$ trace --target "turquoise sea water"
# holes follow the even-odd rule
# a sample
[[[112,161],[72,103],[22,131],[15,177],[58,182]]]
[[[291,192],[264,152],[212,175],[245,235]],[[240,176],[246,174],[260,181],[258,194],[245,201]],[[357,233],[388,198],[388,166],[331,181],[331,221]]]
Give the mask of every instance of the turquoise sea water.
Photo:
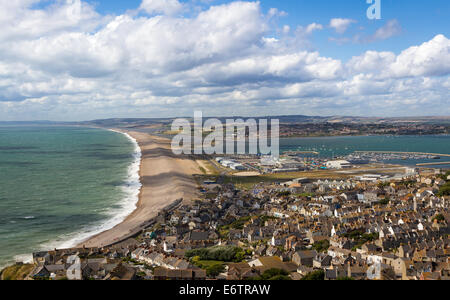
[[[0,127],[0,266],[29,256],[33,251],[71,246],[92,235],[114,226],[134,209],[139,189],[139,152],[135,143],[123,134],[105,130],[73,127]]]

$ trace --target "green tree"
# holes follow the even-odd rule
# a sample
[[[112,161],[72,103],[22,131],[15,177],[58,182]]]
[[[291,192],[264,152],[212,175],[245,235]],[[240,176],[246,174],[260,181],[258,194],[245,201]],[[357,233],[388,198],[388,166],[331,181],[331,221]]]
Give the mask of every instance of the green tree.
[[[450,195],[450,181],[448,181],[445,185],[441,186],[438,194],[439,197],[448,196]]]
[[[437,222],[441,222],[445,221],[445,216],[441,214],[437,214],[439,215],[434,216],[432,220],[434,221],[435,220],[439,221]]]
[[[285,275],[277,275],[273,277],[267,280],[271,281],[288,281],[292,280],[289,276]]]
[[[285,281],[292,280],[289,276],[289,273],[286,271],[281,269],[273,268],[268,270],[267,270],[260,276],[253,278],[252,280],[274,281],[278,281],[283,280]]]
[[[211,277],[215,277],[217,276],[225,270],[225,268],[223,264],[215,264],[210,266],[206,269],[207,275],[207,276]]]
[[[301,280],[310,281],[321,281],[325,279],[325,273],[323,270],[319,270],[310,273],[304,276]]]
[[[319,241],[313,244],[312,248],[318,252],[326,252],[330,246],[330,244],[329,240],[321,240],[323,241]]]
[[[284,270],[280,269],[272,268],[273,269],[266,270],[261,276],[263,280],[269,280],[274,277],[279,276],[287,276],[288,274],[288,272]]]
[[[185,255],[187,258],[191,259],[194,257],[199,257],[200,260],[205,261],[209,261],[214,260],[212,261],[231,262],[238,262],[242,261],[243,257],[245,254],[241,248],[232,246],[213,246],[215,247],[195,249],[187,251]]]

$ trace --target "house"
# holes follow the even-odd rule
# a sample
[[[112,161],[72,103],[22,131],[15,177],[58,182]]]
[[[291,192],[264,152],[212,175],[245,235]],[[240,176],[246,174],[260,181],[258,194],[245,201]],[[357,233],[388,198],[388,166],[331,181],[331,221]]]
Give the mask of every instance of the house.
[[[380,253],[382,251],[381,247],[378,247],[378,246],[374,244],[366,243],[361,248],[362,252],[368,254],[373,254]]]
[[[325,280],[337,280],[337,279],[346,277],[348,273],[347,274],[347,270],[343,267],[339,266],[338,267],[334,267],[330,269],[326,269],[325,272]]]
[[[361,280],[366,278],[368,267],[366,266],[353,265],[348,264],[347,277],[352,278],[357,280]]]
[[[298,266],[302,266],[313,267],[313,261],[316,256],[317,256],[317,252],[314,250],[305,250],[301,251],[298,251],[293,255],[292,260]]]
[[[40,279],[49,278],[51,274],[48,270],[43,264],[42,266],[38,266],[31,274],[31,277],[35,279]]]
[[[331,266],[332,258],[331,256],[324,254],[318,254],[313,260],[313,267],[316,268],[320,269],[325,268]]]
[[[154,279],[157,280],[206,280],[206,271],[204,270],[198,269],[194,269],[172,270],[161,267],[154,269]]]
[[[350,254],[351,256],[351,251],[346,249],[343,249],[335,247],[330,247],[328,250],[327,254],[334,258],[347,258]]]
[[[195,231],[191,231],[189,235],[189,240],[192,241],[205,241],[209,240],[209,233],[207,232]]]
[[[415,250],[416,249],[409,244],[407,245],[401,245],[398,249],[398,256],[402,258],[412,258],[414,254]]]
[[[261,257],[252,261],[248,263],[250,267],[255,268],[261,271],[261,273],[267,270],[275,268],[276,269],[281,269],[286,271],[290,273],[296,271],[298,267],[294,264],[289,262],[282,262],[282,260],[278,257],[272,256],[274,257]]]
[[[37,265],[40,265],[50,263],[51,257],[49,253],[49,252],[44,251],[42,252],[37,252],[33,253],[33,263]]]
[[[230,229],[229,232],[229,238],[232,240],[240,240],[242,237],[242,231],[240,230]]]
[[[390,266],[384,264],[378,263],[371,265],[367,270],[367,278],[370,280],[394,280],[396,279],[396,275],[393,268]]]
[[[301,276],[305,276],[310,273],[314,271],[314,269],[309,267],[303,266],[299,266],[297,269],[297,274],[298,272]]]
[[[378,201],[378,192],[373,190],[372,191],[368,191],[364,192],[364,201],[365,203],[369,203]]]
[[[124,264],[118,264],[105,278],[105,280],[121,280],[125,281],[134,280],[136,277],[136,269],[131,267]]]
[[[254,278],[258,276],[260,276],[260,272],[254,268],[253,268],[247,263],[243,262],[241,263],[237,263],[229,264],[227,274],[227,280],[246,280]]]

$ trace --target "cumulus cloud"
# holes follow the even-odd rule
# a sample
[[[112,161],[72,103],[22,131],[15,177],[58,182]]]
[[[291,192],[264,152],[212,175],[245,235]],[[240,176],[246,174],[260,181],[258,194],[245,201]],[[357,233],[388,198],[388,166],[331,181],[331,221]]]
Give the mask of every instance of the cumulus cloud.
[[[345,62],[331,57],[324,57],[317,51],[310,50],[308,38],[314,31],[323,29],[323,25],[316,23],[300,26],[294,31],[287,27],[276,37],[272,17],[282,14],[277,10],[264,12],[258,2],[235,2],[207,7],[190,16],[179,16],[180,10],[156,5],[163,2],[175,8],[182,4],[176,1],[143,1],[140,8],[146,10],[147,14],[110,16],[101,16],[90,4],[78,0],[52,1],[37,9],[38,0],[24,0],[10,1],[0,0],[0,4],[4,9],[0,11],[0,118],[4,120],[13,119],[57,119],[72,120],[117,117],[144,117],[190,115],[194,109],[203,109],[206,115],[307,114],[365,113],[369,107],[374,112],[381,105],[381,113],[388,107],[393,114],[398,106],[429,102],[441,104],[448,100],[450,50],[449,41],[444,35],[439,35],[421,45],[411,47],[400,53],[368,51]],[[340,26],[336,21],[335,29],[344,32],[352,22]]]
[[[384,52],[368,51],[362,55],[357,57],[353,57],[347,64],[350,72],[367,73],[373,74],[383,78],[396,78],[420,76],[443,76],[450,75],[450,40],[441,34],[436,36],[431,40],[420,45],[411,47],[403,51],[398,56],[391,52]]]
[[[416,76],[444,76],[450,74],[450,40],[443,35],[438,35],[428,42],[426,42],[419,46],[410,47],[402,52],[395,60],[390,67],[391,72],[397,77]]]
[[[140,9],[143,10],[149,14],[156,14],[175,15],[181,12],[183,8],[183,4],[181,3],[177,0],[143,0],[140,6]]]
[[[330,22],[329,26],[334,29],[337,33],[341,34],[345,33],[352,23],[356,23],[356,21],[351,19],[339,18],[334,18],[330,20]]]

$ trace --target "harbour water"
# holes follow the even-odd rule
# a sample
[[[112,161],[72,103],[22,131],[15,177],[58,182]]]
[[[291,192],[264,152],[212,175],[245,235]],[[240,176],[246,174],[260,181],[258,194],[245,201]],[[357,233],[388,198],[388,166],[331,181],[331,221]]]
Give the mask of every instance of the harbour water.
[[[450,135],[433,135],[429,136],[360,136],[336,137],[298,138],[280,139],[280,152],[293,151],[312,151],[320,153],[316,157],[329,159],[335,157],[343,157],[358,151],[390,151],[413,152],[419,152],[443,154],[450,154]],[[422,163],[429,163],[450,162],[450,157],[442,157],[438,160],[429,158],[422,158],[418,157],[411,159],[408,157],[394,157],[387,159],[389,157],[376,157],[381,161],[394,164],[398,164],[412,166]],[[436,165],[442,168],[449,168],[450,165]]]

